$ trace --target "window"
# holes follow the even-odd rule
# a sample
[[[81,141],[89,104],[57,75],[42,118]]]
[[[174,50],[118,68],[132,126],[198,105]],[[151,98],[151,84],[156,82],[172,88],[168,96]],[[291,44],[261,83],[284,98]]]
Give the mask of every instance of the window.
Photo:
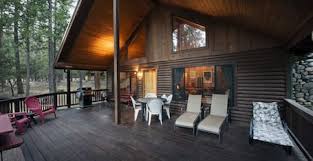
[[[180,18],[177,17],[173,17],[173,24],[172,37],[173,51],[175,52],[183,50],[196,48],[205,47],[207,43],[206,42],[206,34],[205,27],[191,22],[187,20]]]
[[[198,67],[178,68],[174,69],[174,92],[175,98],[179,99],[183,99],[189,94],[200,94],[206,96],[207,96],[211,95],[214,88],[214,66],[200,66],[202,67]]]
[[[181,68],[177,68],[173,69],[173,93],[174,99],[179,100],[187,99],[188,94],[201,95],[204,97],[210,97],[214,93],[225,93],[229,90],[230,105],[233,105],[234,75],[233,65],[212,65],[210,66],[191,67]]]
[[[120,90],[122,94],[134,94],[135,96],[136,92],[137,81],[135,72],[120,72]]]

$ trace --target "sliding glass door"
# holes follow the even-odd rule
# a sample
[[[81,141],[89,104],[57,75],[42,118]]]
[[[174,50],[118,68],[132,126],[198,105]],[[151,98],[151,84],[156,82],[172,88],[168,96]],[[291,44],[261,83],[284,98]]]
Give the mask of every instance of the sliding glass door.
[[[233,65],[209,65],[207,66],[188,67],[176,68],[173,69],[173,82],[172,87],[173,91],[174,99],[178,100],[187,98],[188,94],[196,94],[201,95],[205,98],[207,97],[211,97],[213,93],[220,93],[222,94],[229,93],[230,103],[232,106],[234,102],[234,69]]]

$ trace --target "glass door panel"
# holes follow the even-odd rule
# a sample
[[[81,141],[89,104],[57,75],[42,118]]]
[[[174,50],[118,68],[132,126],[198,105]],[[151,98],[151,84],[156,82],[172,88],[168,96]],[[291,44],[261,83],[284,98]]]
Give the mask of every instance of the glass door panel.
[[[215,90],[216,93],[229,93],[229,103],[232,107],[234,104],[234,69],[233,65],[219,65],[214,69],[216,69],[215,72],[216,77]]]
[[[184,100],[186,98],[185,91],[185,79],[184,74],[185,76],[184,72],[185,74],[185,68],[177,68],[173,69],[173,85],[172,83],[173,95],[174,99],[179,100]]]
[[[156,95],[157,91],[157,75],[156,70],[152,69],[154,70],[145,70],[144,73],[144,88],[143,92],[144,96],[148,93],[155,93]]]
[[[127,72],[120,72],[120,88],[121,94],[128,94],[130,90],[130,84],[129,73]]]

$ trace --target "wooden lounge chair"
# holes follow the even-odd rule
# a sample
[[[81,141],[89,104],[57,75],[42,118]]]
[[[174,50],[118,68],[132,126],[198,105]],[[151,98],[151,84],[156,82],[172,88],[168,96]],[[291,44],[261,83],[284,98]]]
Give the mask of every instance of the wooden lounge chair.
[[[200,117],[201,111],[201,100],[202,96],[200,95],[189,95],[188,100],[186,111],[180,116],[179,116],[175,122],[175,128],[176,126],[180,127],[191,128],[193,129],[193,135],[195,135],[196,125]]]
[[[49,109],[48,109],[44,111],[43,112],[42,107],[40,103],[38,98],[34,97],[29,97],[25,99],[25,103],[27,107],[30,111],[34,113],[38,116],[39,116],[39,117],[41,121],[41,123],[44,123],[45,116],[49,114],[54,114],[54,115],[56,119],[56,108],[54,106],[50,106]]]
[[[286,149],[289,154],[291,153],[291,149],[293,146],[293,144],[289,136],[284,128],[279,114],[277,102],[268,103],[260,102],[253,102],[253,116],[250,125],[249,144],[251,144],[256,140],[258,141],[265,142],[282,146]]]
[[[223,133],[223,128],[225,124],[226,121],[227,123],[228,111],[228,96],[226,93],[225,95],[219,94],[213,94],[212,97],[212,102],[210,110],[210,114],[198,124],[197,131],[197,135],[198,131],[202,131],[215,134],[219,136],[219,142],[221,142]]]

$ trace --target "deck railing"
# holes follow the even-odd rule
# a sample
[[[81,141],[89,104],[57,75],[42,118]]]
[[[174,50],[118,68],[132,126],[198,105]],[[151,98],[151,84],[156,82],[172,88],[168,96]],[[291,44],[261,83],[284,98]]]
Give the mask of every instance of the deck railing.
[[[289,131],[301,149],[309,160],[313,160],[312,158],[313,154],[313,135],[312,137],[313,131],[313,111],[299,104],[293,100],[289,99],[285,99],[285,106],[286,104],[285,112],[285,116],[284,116],[289,129]]]
[[[40,102],[42,105],[43,110],[46,110],[49,106],[54,105],[58,108],[59,107],[68,106],[69,103],[71,104],[69,105],[75,105],[79,104],[79,100],[76,97],[76,92],[78,91],[71,91],[70,94],[71,98],[70,102],[68,103],[67,98],[67,92],[60,92],[44,94],[39,95],[35,95],[35,97],[39,98]],[[28,112],[28,111],[24,102],[24,101],[26,97],[20,97],[22,98],[17,98],[6,100],[1,100],[0,103],[0,111],[1,113],[22,112]],[[101,89],[99,90],[93,90],[92,93],[92,102],[96,102],[103,101],[103,93],[107,91],[106,89]]]

